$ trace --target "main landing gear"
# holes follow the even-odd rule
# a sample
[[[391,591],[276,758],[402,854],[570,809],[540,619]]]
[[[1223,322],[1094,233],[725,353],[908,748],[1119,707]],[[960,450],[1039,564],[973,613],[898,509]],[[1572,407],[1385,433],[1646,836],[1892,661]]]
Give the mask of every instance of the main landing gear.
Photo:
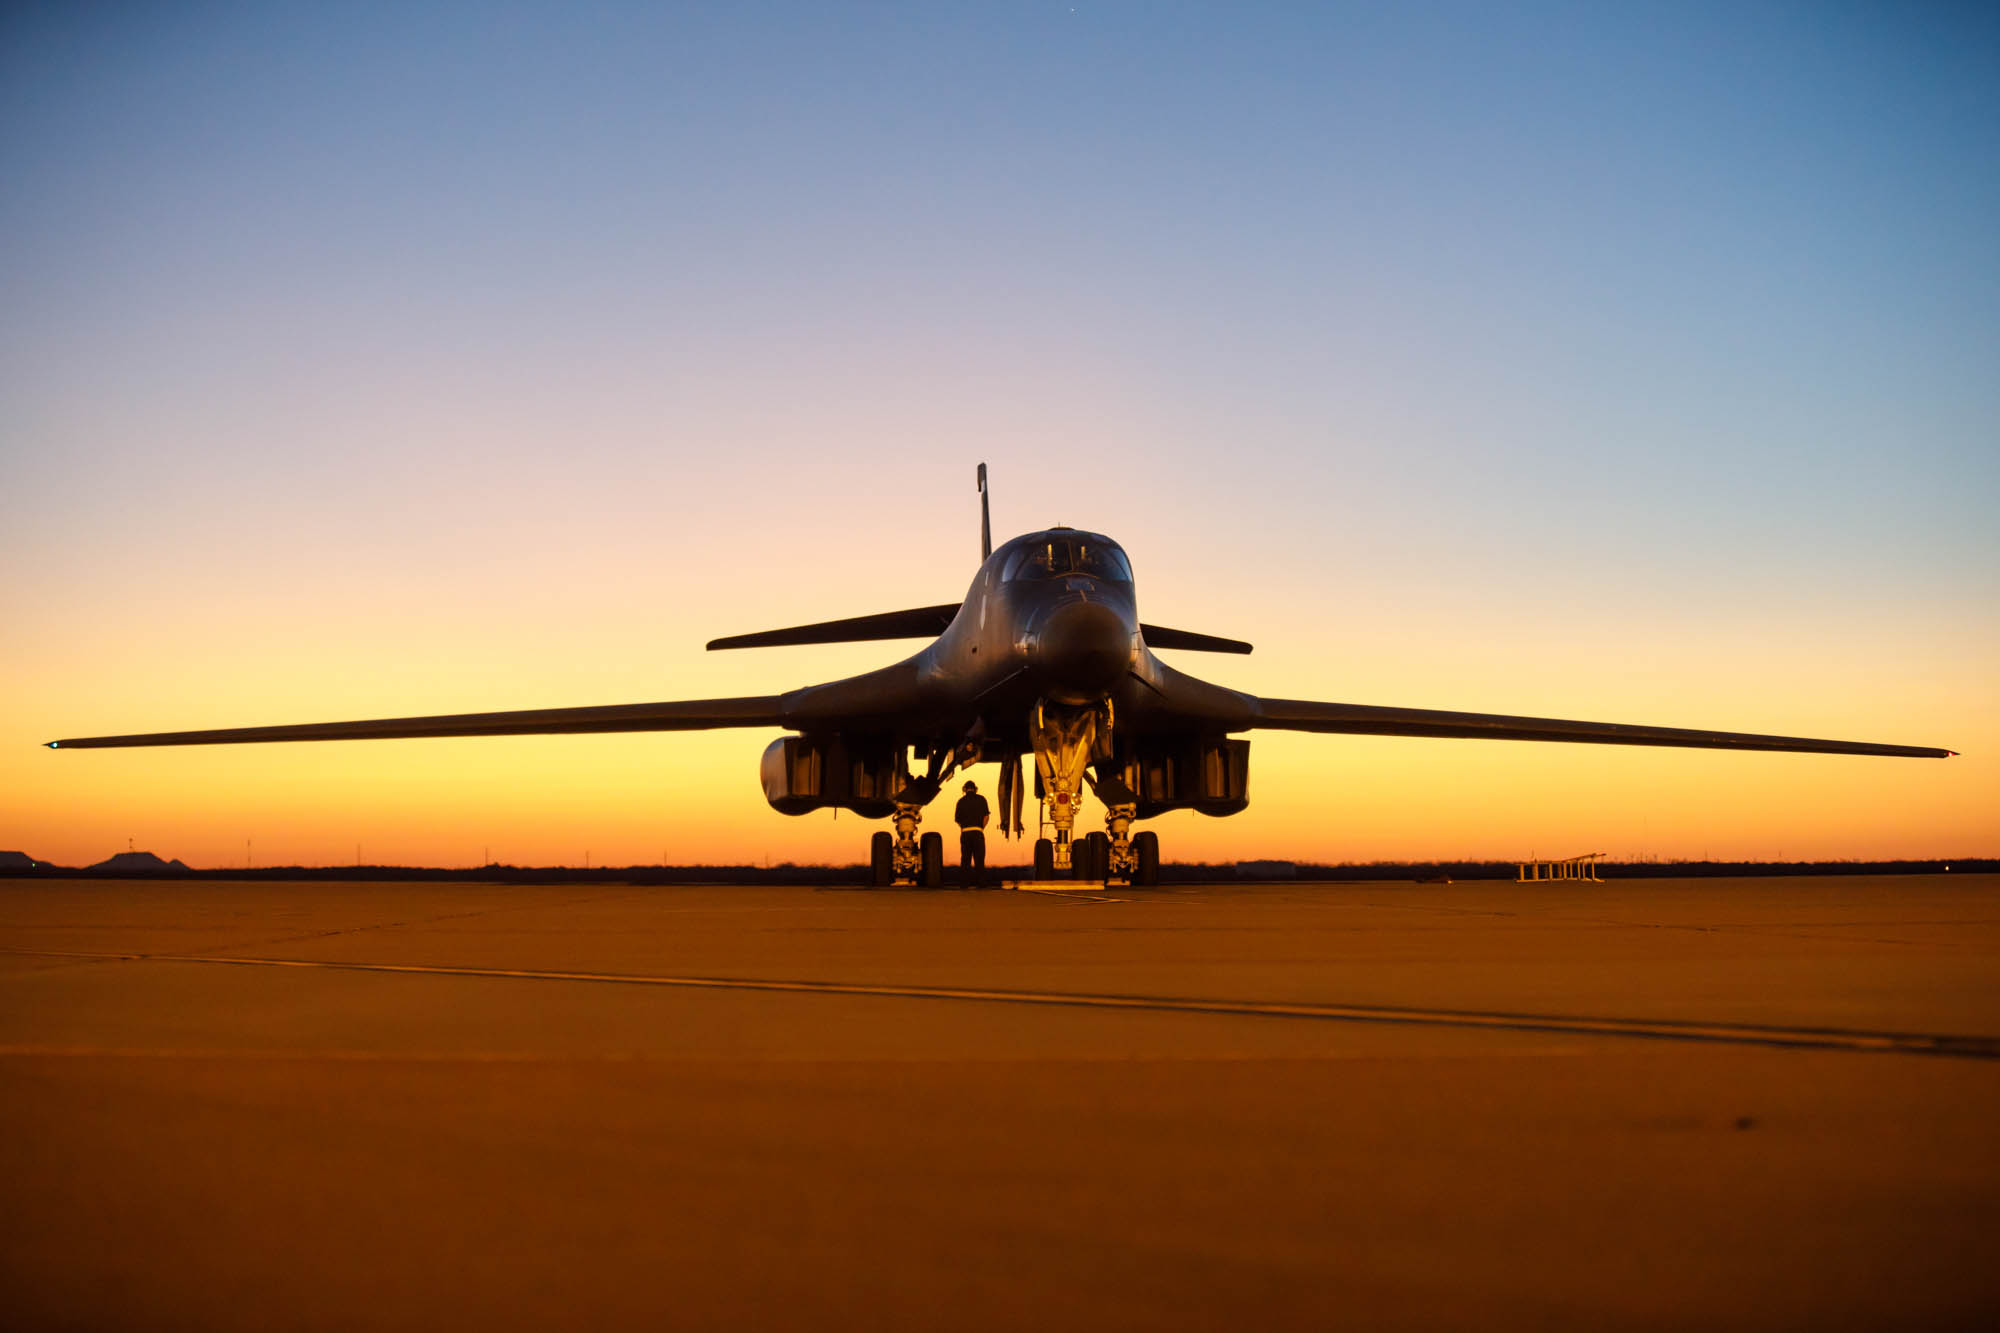
[[[895,796],[891,831],[879,831],[872,835],[870,850],[870,884],[875,887],[899,885],[936,889],[943,886],[943,836],[935,831],[919,833],[924,807],[938,797],[944,779],[978,754],[976,735],[954,749],[932,748],[926,776],[908,778]]]
[[[1152,885],[1158,882],[1158,836],[1151,831],[1131,832],[1137,806],[1136,797],[1115,774],[1098,777],[1093,787],[1106,807],[1106,832],[1087,835],[1085,849],[1090,858],[1090,877],[1139,885]]]
[[[894,833],[879,830],[871,837],[870,882],[874,887],[887,887],[893,884],[912,885],[930,889],[941,888],[943,881],[943,838],[937,831],[917,833],[922,816],[922,805],[909,800],[898,800],[893,819]]]

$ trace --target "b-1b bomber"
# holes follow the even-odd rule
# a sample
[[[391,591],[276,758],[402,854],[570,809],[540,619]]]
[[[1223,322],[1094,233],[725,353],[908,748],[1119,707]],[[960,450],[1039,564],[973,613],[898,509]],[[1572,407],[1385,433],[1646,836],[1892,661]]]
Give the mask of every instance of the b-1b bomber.
[[[978,762],[999,764],[998,809],[1002,832],[1022,836],[1028,756],[1039,814],[1033,856],[1035,878],[1155,884],[1161,856],[1157,835],[1136,825],[1175,809],[1225,817],[1246,808],[1250,742],[1241,735],[1254,730],[1564,742],[1939,758],[1955,753],[1939,748],[1260,697],[1195,678],[1159,660],[1155,649],[1248,654],[1249,643],[1141,622],[1132,567],[1118,543],[1103,534],[1057,526],[992,545],[986,466],[979,465],[982,561],[961,601],[712,640],[709,650],[920,638],[932,641],[904,660],[857,676],[763,696],[76,738],[48,743],[55,749],[351,739],[761,728],[786,729],[762,754],[762,786],[771,807],[790,816],[833,807],[890,824],[870,838],[871,882],[940,887],[943,875],[943,837],[920,829],[925,812],[955,771]],[[1105,829],[1076,835],[1086,788],[1105,808]]]

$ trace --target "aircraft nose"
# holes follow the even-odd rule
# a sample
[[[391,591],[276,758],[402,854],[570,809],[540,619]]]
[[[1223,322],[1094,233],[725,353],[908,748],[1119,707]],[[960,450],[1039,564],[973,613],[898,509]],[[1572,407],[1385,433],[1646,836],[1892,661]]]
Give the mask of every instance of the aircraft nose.
[[[1037,633],[1039,664],[1052,689],[1079,696],[1076,701],[1100,697],[1129,667],[1133,628],[1117,610],[1100,602],[1076,601],[1058,605],[1047,613]]]

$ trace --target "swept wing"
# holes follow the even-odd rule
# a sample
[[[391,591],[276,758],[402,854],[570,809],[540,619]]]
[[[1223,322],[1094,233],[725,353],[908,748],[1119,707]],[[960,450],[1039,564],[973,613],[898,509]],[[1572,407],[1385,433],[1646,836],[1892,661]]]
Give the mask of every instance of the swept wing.
[[[960,602],[868,615],[787,628],[728,636],[709,641],[705,647],[710,651],[741,648],[806,645],[932,637],[942,634],[957,614]]]
[[[64,739],[48,743],[48,748],[93,748],[324,740],[696,730],[784,726],[780,696],[753,697],[478,713]]]
[[[1675,747],[1938,758],[1953,756],[1956,752],[1939,748],[1504,715],[1267,698],[1256,700],[1249,727],[1325,733],[1450,738],[1474,738]]]

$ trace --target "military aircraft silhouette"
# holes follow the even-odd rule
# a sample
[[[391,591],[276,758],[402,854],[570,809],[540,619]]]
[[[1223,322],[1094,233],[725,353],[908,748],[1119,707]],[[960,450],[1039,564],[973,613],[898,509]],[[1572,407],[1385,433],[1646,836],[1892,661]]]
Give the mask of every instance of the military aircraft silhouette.
[[[982,562],[963,601],[715,639],[708,650],[936,637],[915,655],[875,671],[778,695],[64,739],[47,744],[56,749],[349,739],[759,728],[787,729],[762,755],[761,780],[768,803],[789,816],[832,807],[892,823],[871,837],[871,882],[941,885],[943,848],[938,832],[919,832],[923,812],[957,768],[997,760],[1001,829],[1022,835],[1022,755],[1032,754],[1041,819],[1034,851],[1035,876],[1154,884],[1160,867],[1157,835],[1132,824],[1178,808],[1224,817],[1246,808],[1249,742],[1236,734],[1257,729],[1422,737],[1475,738],[1941,758],[1956,752],[1937,748],[1258,697],[1186,675],[1156,658],[1154,648],[1248,654],[1249,643],[1139,622],[1131,566],[1119,545],[1104,535],[1058,526],[992,546],[986,465],[978,466]],[[1072,836],[1086,785],[1106,807],[1106,830]]]

